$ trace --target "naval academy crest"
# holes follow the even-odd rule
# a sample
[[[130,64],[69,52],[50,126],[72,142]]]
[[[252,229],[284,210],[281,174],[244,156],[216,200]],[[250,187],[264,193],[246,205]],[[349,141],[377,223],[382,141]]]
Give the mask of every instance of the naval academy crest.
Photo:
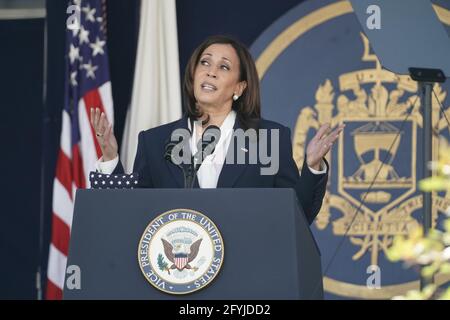
[[[402,264],[389,262],[384,255],[395,235],[405,235],[422,222],[422,196],[416,185],[423,175],[417,167],[422,163],[421,153],[422,120],[418,85],[408,76],[397,75],[382,68],[359,24],[349,1],[318,0],[303,2],[271,25],[252,46],[261,82],[263,116],[286,124],[292,129],[293,155],[299,169],[303,164],[306,145],[323,123],[331,123],[333,128],[344,122],[346,126],[327,158],[330,164],[329,181],[321,210],[312,227],[322,254],[325,297],[388,298],[419,287],[418,274],[415,270],[405,270]],[[433,159],[437,159],[439,148],[448,145],[450,133],[445,117],[450,118],[449,84],[435,85],[433,97]],[[444,192],[433,194],[433,224],[439,228],[440,216],[450,205],[450,195]],[[440,20],[450,30],[450,7],[442,1],[433,1],[435,10]],[[381,289],[373,289],[366,285],[369,266],[377,266],[381,273]],[[444,278],[436,278],[435,283],[446,282]]]
[[[138,263],[145,278],[156,288],[169,294],[185,294],[202,289],[212,282],[221,269],[224,253],[223,241],[220,232],[212,221],[200,212],[187,209],[175,209],[162,214],[149,223],[140,240],[138,248]]]

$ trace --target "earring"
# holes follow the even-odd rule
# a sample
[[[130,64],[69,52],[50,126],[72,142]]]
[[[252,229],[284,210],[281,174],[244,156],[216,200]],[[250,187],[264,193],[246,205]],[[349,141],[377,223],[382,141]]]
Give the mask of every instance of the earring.
[[[236,101],[239,99],[239,96],[235,94],[233,96],[233,100]]]

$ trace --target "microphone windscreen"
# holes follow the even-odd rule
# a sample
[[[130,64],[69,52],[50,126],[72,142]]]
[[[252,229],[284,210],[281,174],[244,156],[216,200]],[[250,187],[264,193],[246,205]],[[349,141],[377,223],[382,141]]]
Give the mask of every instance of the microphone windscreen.
[[[214,125],[209,125],[205,130],[202,135],[201,143],[202,145],[201,147],[203,151],[208,145],[213,144],[213,148],[217,144],[220,138],[221,134],[220,128],[219,127]]]

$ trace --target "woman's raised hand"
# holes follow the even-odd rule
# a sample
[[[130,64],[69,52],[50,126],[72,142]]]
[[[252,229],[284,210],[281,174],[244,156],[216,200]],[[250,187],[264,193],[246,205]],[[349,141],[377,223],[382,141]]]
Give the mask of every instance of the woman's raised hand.
[[[321,126],[314,138],[310,141],[307,147],[306,153],[307,165],[314,169],[319,170],[321,161],[325,155],[329,152],[333,144],[338,138],[345,126],[345,124],[340,125],[332,132],[329,124],[328,123]]]
[[[96,135],[96,137],[101,149],[103,157],[103,161],[107,161],[112,160],[117,157],[118,153],[118,145],[112,129],[112,125],[108,121],[104,112],[100,112],[100,108],[90,108],[90,121]]]

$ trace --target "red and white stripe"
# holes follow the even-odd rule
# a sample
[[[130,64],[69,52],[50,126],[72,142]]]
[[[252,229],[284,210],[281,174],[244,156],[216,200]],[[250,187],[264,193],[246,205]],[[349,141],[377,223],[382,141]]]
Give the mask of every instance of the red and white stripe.
[[[90,107],[99,107],[106,115],[109,122],[113,123],[113,106],[111,90],[111,83],[107,82],[98,88],[88,92],[79,102],[78,116],[81,140],[76,144],[72,144],[71,131],[71,120],[67,111],[63,110],[62,119],[62,127],[59,152],[57,161],[57,165],[53,188],[53,198],[52,237],[49,253],[49,258],[47,276],[47,299],[61,299],[64,282],[73,214],[73,210],[76,190],[80,188],[89,188],[89,172],[95,170],[95,163],[101,155],[101,151],[96,139],[95,134],[89,120]]]
[[[188,257],[175,257],[174,262],[178,269],[181,270],[187,265],[188,261]]]

